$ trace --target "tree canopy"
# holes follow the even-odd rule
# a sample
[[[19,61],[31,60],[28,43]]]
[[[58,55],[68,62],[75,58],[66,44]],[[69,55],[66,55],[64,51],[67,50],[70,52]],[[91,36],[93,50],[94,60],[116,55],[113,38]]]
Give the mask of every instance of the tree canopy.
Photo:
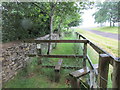
[[[119,11],[120,9],[119,8],[120,2],[106,2],[100,3],[100,2],[96,4],[96,6],[98,10],[98,11],[93,14],[94,18],[95,18],[95,22],[99,23],[103,23],[108,21],[110,24],[110,26],[112,26],[112,22],[114,27],[114,23],[119,22],[120,22],[119,14],[120,16]]]
[[[94,3],[88,2],[2,2],[2,26],[3,42],[6,42],[15,40],[19,40],[27,38],[33,38],[42,36],[46,34],[52,33],[53,31],[57,29],[59,32],[60,33],[63,28],[66,28],[79,25],[82,21],[81,14],[81,10],[89,8],[88,7],[88,3],[90,6]]]

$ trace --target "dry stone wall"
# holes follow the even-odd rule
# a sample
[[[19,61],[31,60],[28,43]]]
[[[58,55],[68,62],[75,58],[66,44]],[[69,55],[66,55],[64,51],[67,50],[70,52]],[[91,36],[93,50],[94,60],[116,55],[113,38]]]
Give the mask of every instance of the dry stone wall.
[[[3,84],[12,78],[17,74],[18,70],[19,70],[25,67],[26,61],[29,61],[29,56],[28,58],[27,54],[37,54],[37,47],[36,43],[21,43],[18,45],[14,45],[11,47],[6,48],[8,49],[2,50],[2,56],[0,56],[0,64],[2,64],[2,68],[0,72],[0,74],[2,77],[2,82]],[[49,38],[49,35],[46,35],[46,36],[38,38],[36,39],[45,40]],[[54,40],[59,39],[58,35],[57,34],[53,34],[55,35],[52,35],[52,39]],[[48,44],[45,45],[43,44],[40,45],[45,46]]]
[[[2,81],[3,83],[7,81],[15,75],[17,74],[17,71],[25,66],[25,62],[30,59],[27,57],[27,53],[28,54],[36,53],[36,44],[34,43],[21,43],[21,44],[16,46],[16,45],[12,47],[7,48],[6,50],[2,51]]]

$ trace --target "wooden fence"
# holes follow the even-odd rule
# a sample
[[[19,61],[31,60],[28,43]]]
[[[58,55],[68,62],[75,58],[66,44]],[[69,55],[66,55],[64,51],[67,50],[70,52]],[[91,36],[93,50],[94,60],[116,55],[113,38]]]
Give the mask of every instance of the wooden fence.
[[[98,46],[94,44],[89,40],[82,35],[80,33],[76,32],[76,35],[79,40],[30,40],[26,42],[33,43],[38,43],[36,44],[43,43],[82,43],[84,44],[83,49],[83,55],[43,55],[40,53],[36,55],[41,58],[43,57],[54,58],[74,58],[78,57],[79,58],[83,58],[83,68],[87,67],[86,66],[86,61],[87,59],[90,65],[92,70],[95,71],[94,69],[95,69],[93,64],[92,63],[92,62],[87,54],[87,45],[89,45],[99,54],[99,58],[98,73],[98,87],[101,88],[107,88],[108,78],[109,65],[110,63],[113,67],[112,87],[115,88],[120,88],[120,61],[119,61],[116,59],[111,55],[102,49],[98,47]],[[31,56],[36,56],[35,54],[33,55],[28,55]],[[94,77],[96,77],[95,74]],[[80,39],[83,38],[82,40]],[[53,65],[52,67],[54,67]]]
[[[112,88],[120,88],[120,61],[118,60],[114,57],[102,49],[96,45],[92,43],[92,42],[82,35],[80,33],[76,32],[76,35],[78,39],[82,39],[81,38],[85,40],[87,40],[88,43],[86,44],[89,44],[99,55],[99,59],[98,74],[98,86],[101,88],[107,88],[108,78],[109,65],[110,63],[113,67],[112,82]],[[93,66],[89,57],[88,58],[88,54],[87,57],[89,60],[89,62],[92,68],[93,68]]]

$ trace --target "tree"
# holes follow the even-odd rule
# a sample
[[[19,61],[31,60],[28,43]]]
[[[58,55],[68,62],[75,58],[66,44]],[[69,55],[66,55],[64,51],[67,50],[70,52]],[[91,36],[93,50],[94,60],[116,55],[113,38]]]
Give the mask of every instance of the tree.
[[[49,29],[50,28],[49,25],[50,22],[49,21],[50,19],[47,13],[48,13],[47,9],[44,4],[46,3],[39,3],[40,8],[38,8],[30,2],[29,3],[27,2],[3,2],[2,5],[3,9],[2,10],[2,25],[3,31],[2,29],[3,37],[3,41],[5,42],[9,41],[25,39],[26,38],[32,38],[45,35],[46,34],[50,32]],[[31,24],[31,26],[29,22],[33,23]]]
[[[95,18],[95,22],[99,23],[103,23],[108,21],[109,23],[110,21],[110,26],[112,26],[112,22],[114,27],[114,23],[119,22],[120,22],[120,18],[118,18],[119,13],[118,15],[119,2],[104,2],[102,3],[97,3],[96,7],[98,8],[98,11],[93,14],[94,18]]]
[[[88,8],[89,6],[88,7],[89,1],[88,3],[84,2],[63,2],[2,2],[2,25],[3,41],[6,42],[16,40],[21,40],[27,38],[32,38],[39,37],[44,35],[49,34],[51,35],[54,30],[54,29],[58,29],[59,33],[61,32],[62,28],[68,28],[72,26],[79,25],[78,23],[81,22],[81,10]]]

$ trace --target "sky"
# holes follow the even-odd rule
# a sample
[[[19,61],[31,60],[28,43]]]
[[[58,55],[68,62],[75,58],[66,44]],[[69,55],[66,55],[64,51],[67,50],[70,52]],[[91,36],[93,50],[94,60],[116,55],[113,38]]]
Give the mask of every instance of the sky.
[[[96,9],[95,8],[91,9],[85,10],[83,15],[82,16],[83,21],[81,25],[78,27],[83,27],[81,28],[88,27],[95,27],[100,26],[98,24],[94,23],[95,20],[93,16],[92,15],[94,12],[95,14]]]

